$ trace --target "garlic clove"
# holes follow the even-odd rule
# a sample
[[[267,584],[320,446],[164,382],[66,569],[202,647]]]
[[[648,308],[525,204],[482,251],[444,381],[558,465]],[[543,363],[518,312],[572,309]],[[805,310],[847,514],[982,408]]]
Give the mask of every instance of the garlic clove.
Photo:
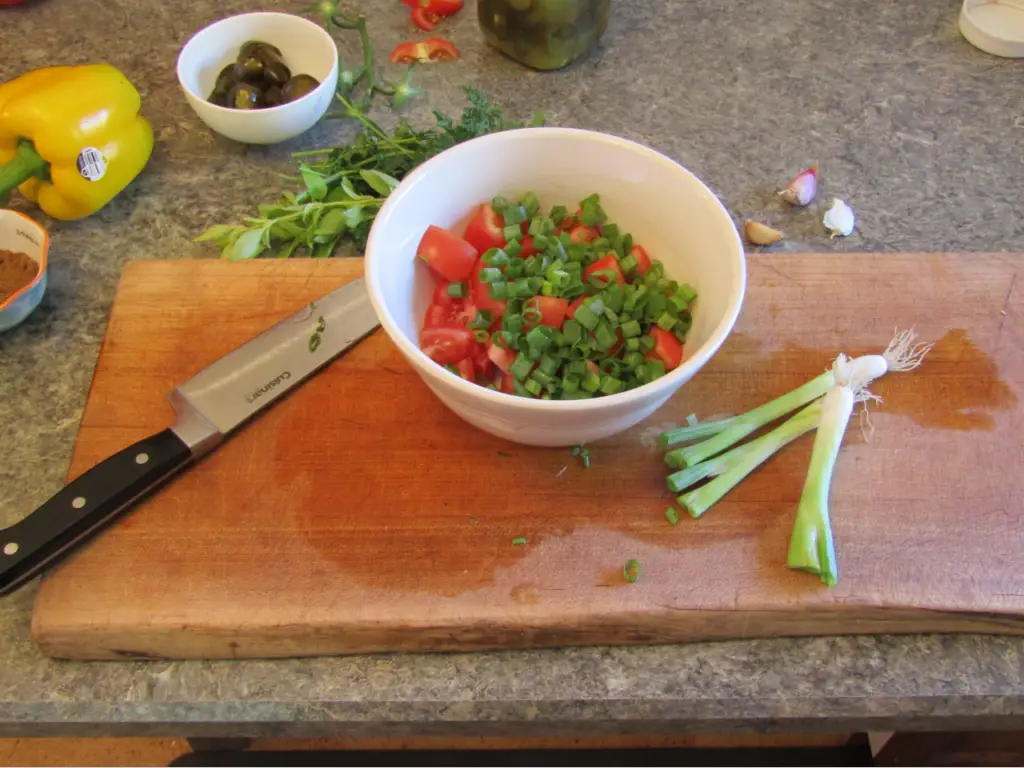
[[[805,206],[815,199],[817,188],[818,164],[814,163],[811,167],[795,176],[785,187],[777,193],[786,202],[794,206]]]
[[[823,218],[823,224],[830,234],[831,239],[837,236],[848,236],[853,232],[855,224],[855,218],[853,210],[844,202],[837,198],[833,198],[830,205]]]
[[[755,221],[750,220],[746,220],[744,224],[744,235],[750,243],[757,245],[770,245],[782,240],[784,236],[782,232]]]

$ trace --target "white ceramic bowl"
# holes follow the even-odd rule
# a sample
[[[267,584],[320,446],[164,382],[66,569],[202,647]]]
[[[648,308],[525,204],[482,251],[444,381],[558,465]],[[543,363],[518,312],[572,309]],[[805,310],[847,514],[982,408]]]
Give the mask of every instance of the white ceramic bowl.
[[[541,446],[566,446],[587,443],[616,434],[640,422],[661,406],[709,360],[730,333],[740,311],[746,284],[745,256],[739,234],[723,204],[693,174],[664,155],[636,143],[602,133],[564,128],[527,128],[493,134],[458,145],[429,160],[404,179],[379,212],[369,235],[365,269],[369,293],[383,328],[430,389],[456,414],[482,430],[518,443]],[[699,293],[682,365],[653,383],[615,395],[575,401],[534,400],[489,390],[466,381],[429,359],[418,347],[419,330],[436,281],[415,254],[420,237],[431,223],[458,231],[477,206],[497,195],[515,196],[533,190],[545,208],[560,204],[571,208],[589,194],[598,193],[609,217],[665,265],[667,277],[693,285]]]
[[[294,138],[312,127],[328,110],[336,90],[338,74],[338,51],[335,43],[327,31],[317,24],[292,14],[265,12],[254,12],[228,17],[205,27],[193,36],[181,50],[177,64],[178,80],[190,105],[203,122],[216,132],[237,141],[252,144],[271,144]],[[256,110],[237,110],[212,104],[207,99],[221,70],[235,59],[242,44],[250,40],[260,40],[281,49],[283,59],[293,74],[308,74],[320,82],[320,86],[297,100],[275,107]]]
[[[39,267],[34,279],[6,300],[0,300],[0,332],[10,329],[22,322],[39,304],[45,292],[47,284],[47,262],[49,243],[48,232],[37,222],[25,215],[9,209],[0,209],[0,250],[24,253],[34,260]]]

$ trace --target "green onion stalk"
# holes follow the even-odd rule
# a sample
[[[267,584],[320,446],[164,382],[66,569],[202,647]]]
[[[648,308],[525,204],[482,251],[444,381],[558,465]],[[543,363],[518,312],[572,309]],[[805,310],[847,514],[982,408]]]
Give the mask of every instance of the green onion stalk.
[[[816,427],[821,417],[822,408],[820,400],[815,400],[774,430],[757,439],[695,466],[684,469],[669,476],[668,483],[670,490],[677,491],[690,486],[709,476],[715,479],[694,490],[679,496],[677,500],[693,518],[699,517],[750,473],[784,446]]]

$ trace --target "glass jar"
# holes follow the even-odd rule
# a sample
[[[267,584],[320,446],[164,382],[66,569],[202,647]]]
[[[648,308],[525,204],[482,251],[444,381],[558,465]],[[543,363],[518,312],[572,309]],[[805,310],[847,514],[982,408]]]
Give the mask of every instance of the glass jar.
[[[552,70],[564,67],[587,53],[595,46],[607,27],[611,10],[611,0],[478,0],[478,19],[486,40],[501,52],[530,67],[540,70]]]

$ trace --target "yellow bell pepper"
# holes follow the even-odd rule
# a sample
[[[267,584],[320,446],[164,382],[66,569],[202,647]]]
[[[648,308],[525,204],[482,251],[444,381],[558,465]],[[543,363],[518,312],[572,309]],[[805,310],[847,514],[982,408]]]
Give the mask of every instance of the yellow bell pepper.
[[[122,191],[145,167],[153,150],[153,132],[149,122],[139,114],[142,99],[132,84],[115,68],[104,63],[74,67],[50,67],[38,69],[0,85],[0,205],[15,187],[51,217],[62,220],[78,219],[95,213]]]

